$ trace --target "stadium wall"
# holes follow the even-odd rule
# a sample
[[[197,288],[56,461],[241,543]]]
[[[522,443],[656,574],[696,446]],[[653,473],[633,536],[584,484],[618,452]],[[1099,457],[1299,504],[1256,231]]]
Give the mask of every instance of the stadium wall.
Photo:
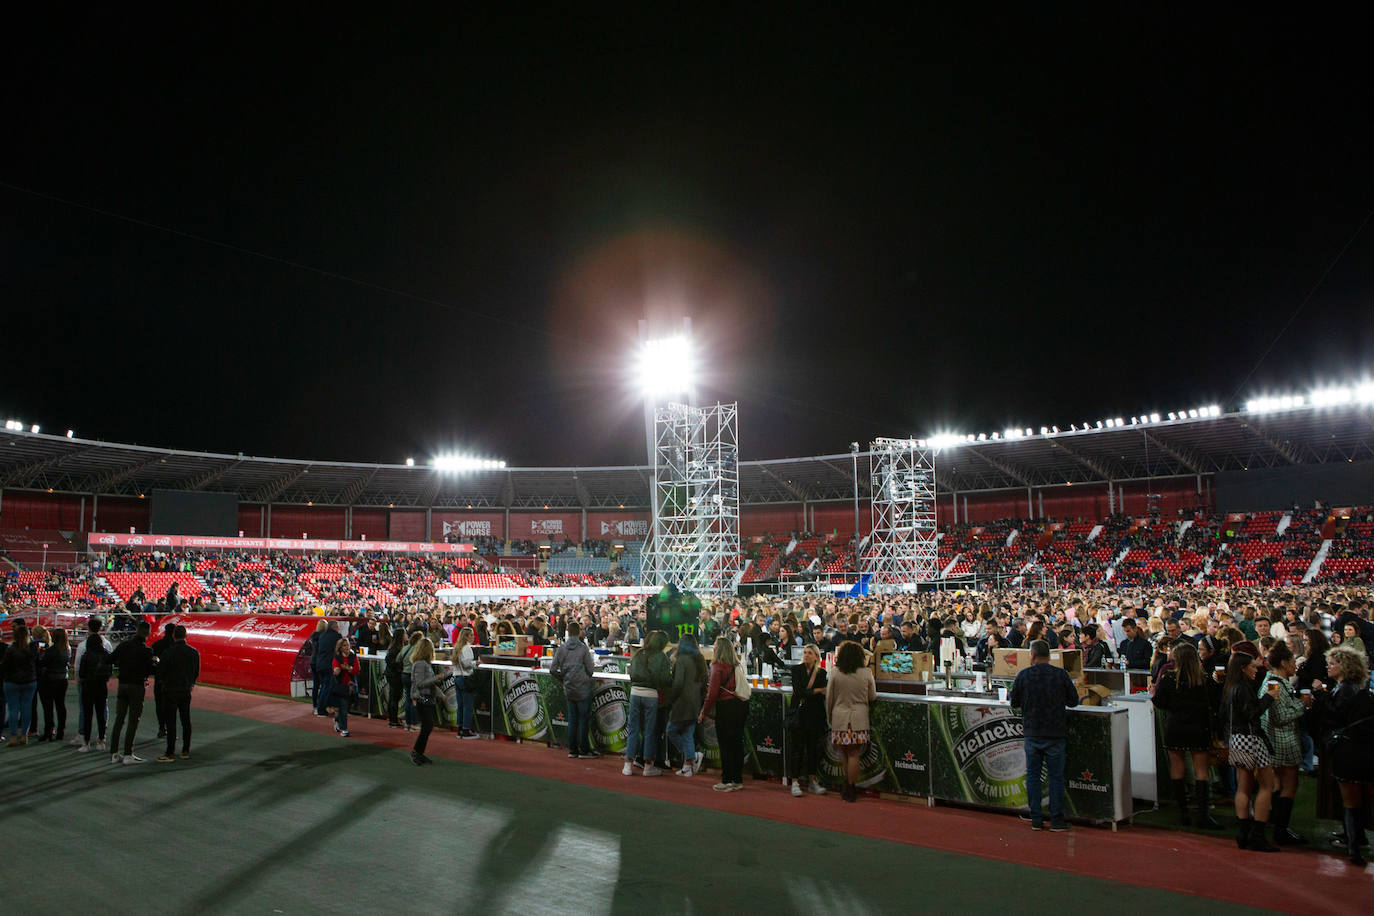
[[[1311,508],[1318,499],[1326,506],[1374,505],[1374,460],[1309,466],[1292,466],[1217,473],[1216,478],[1217,510],[1224,513],[1287,509],[1295,505]]]

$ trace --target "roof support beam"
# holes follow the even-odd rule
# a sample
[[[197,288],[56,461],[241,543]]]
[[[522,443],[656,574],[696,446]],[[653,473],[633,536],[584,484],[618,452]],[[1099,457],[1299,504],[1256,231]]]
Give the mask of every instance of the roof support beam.
[[[778,485],[801,501],[808,502],[808,495],[802,490],[785,481],[766,467],[760,465],[760,470],[763,475],[775,481]]]
[[[1024,486],[1031,487],[1040,485],[1032,482],[1028,475],[1021,469],[986,454],[981,450],[969,447],[968,451],[999,472],[1015,480]]]
[[[592,500],[588,490],[575,471],[573,475],[573,480],[579,505],[585,509],[592,506]]]
[[[200,490],[223,477],[226,473],[242,464],[242,459],[231,462],[228,462],[217,468],[195,477],[189,478],[177,484],[176,489],[195,491]]]
[[[245,501],[253,503],[269,503],[292,486],[297,481],[308,472],[308,466],[300,466],[263,485]]]
[[[424,508],[428,509],[432,507],[437,499],[437,495],[443,484],[443,472],[437,470],[431,471],[431,479],[426,485],[424,489],[421,493],[417,505]]]
[[[105,494],[115,485],[134,476],[143,469],[164,460],[164,454],[154,454],[142,460],[110,472],[92,481],[90,485],[84,488],[96,494]]]
[[[346,506],[353,505],[366,489],[381,468],[374,468],[371,472],[356,479],[348,485],[341,495],[340,503]]]
[[[1107,466],[1099,460],[1085,455],[1070,447],[1064,441],[1050,440],[1051,446],[1062,451],[1069,457],[1076,462],[1092,471],[1104,481],[1112,480],[1115,476]]]
[[[0,486],[11,486],[18,485],[22,486],[35,475],[53,467],[60,465],[68,459],[84,454],[93,450],[93,445],[83,448],[44,458],[16,467],[0,479]]]
[[[1242,422],[1242,427],[1247,428],[1257,436],[1261,441],[1278,455],[1291,464],[1295,465],[1304,463],[1302,455],[1289,444],[1281,440],[1266,428],[1252,421]]]
[[[506,479],[502,486],[498,499],[498,504],[508,510],[513,507],[516,495],[513,475],[509,470],[506,474]]]
[[[1198,458],[1191,454],[1159,438],[1157,434],[1153,434],[1147,430],[1142,430],[1146,442],[1153,445],[1164,454],[1176,461],[1195,474],[1205,473]]]

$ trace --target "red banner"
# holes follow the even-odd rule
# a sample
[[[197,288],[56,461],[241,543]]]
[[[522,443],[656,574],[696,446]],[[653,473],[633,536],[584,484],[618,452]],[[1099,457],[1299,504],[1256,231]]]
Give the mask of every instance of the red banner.
[[[591,540],[642,540],[648,535],[652,517],[647,513],[616,513],[588,512],[587,517],[587,538]]]
[[[253,551],[276,550],[290,550],[320,552],[355,552],[474,553],[475,547],[470,544],[424,543],[385,541],[257,538],[89,533],[88,538],[88,550],[99,550],[111,547],[141,547],[151,549],[224,549]]]
[[[265,615],[209,614],[169,615],[156,621],[149,639],[150,643],[162,637],[165,624],[177,624],[187,627],[187,642],[200,653],[200,682],[204,684],[259,691],[290,697],[294,671],[296,679],[309,678],[309,663],[306,659],[303,672],[295,672],[297,659],[305,642],[318,626],[319,617]]]
[[[504,513],[458,513],[437,511],[432,513],[431,529],[433,537],[474,538],[492,538],[505,539]]]

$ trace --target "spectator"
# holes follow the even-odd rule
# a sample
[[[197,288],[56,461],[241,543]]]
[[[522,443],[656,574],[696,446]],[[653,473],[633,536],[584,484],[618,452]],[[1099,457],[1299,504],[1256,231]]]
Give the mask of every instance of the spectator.
[[[554,655],[550,674],[562,684],[568,710],[568,757],[574,759],[589,754],[589,731],[590,705],[593,682],[594,664],[590,651],[581,639],[581,625],[574,621],[567,624],[567,637]]]
[[[67,716],[66,695],[68,688],[68,681],[70,654],[67,631],[57,626],[52,633],[52,643],[44,649],[40,662],[38,689],[44,715],[44,727],[40,742],[63,741]]]
[[[76,669],[81,688],[83,729],[81,746],[77,748],[78,752],[90,752],[93,718],[98,726],[96,750],[105,750],[107,716],[108,682],[113,672],[110,647],[100,634],[102,623],[98,616],[88,619],[88,636]]]
[[[178,718],[182,729],[181,759],[189,759],[192,728],[190,712],[192,691],[200,670],[199,653],[186,642],[187,631],[183,625],[176,625],[173,632],[173,643],[159,659],[157,673],[163,684],[164,720],[167,727],[165,752],[156,759],[160,763],[174,762]]]
[[[1235,767],[1238,785],[1234,800],[1238,823],[1237,845],[1241,848],[1264,852],[1278,851],[1265,836],[1272,801],[1273,759],[1263,732],[1262,717],[1276,701],[1271,692],[1258,696],[1258,650],[1252,642],[1242,641],[1233,647],[1224,687],[1222,723],[1227,734],[1230,764]],[[1253,818],[1249,809],[1252,797],[1254,802]]]
[[[1069,829],[1063,810],[1065,752],[1067,733],[1067,709],[1078,705],[1077,688],[1065,669],[1049,665],[1049,646],[1044,640],[1035,640],[1030,646],[1032,665],[1016,674],[1009,697],[1010,705],[1020,711],[1024,729],[1024,748],[1026,763],[1026,790],[1030,814],[1022,817],[1029,821],[1033,830],[1040,830],[1043,826],[1041,779],[1043,770],[1048,770],[1050,832],[1062,832]]]
[[[720,636],[713,646],[713,660],[709,669],[708,689],[697,722],[701,722],[715,714],[717,739],[722,761],[722,781],[712,786],[715,791],[729,792],[743,789],[742,776],[744,753],[744,728],[748,707],[748,687],[741,682],[745,676],[729,637]]]
[[[832,742],[841,750],[844,759],[845,781],[842,799],[849,802],[857,802],[861,755],[870,741],[869,705],[877,698],[875,681],[871,670],[864,666],[863,649],[857,644],[846,642],[841,645],[835,668],[826,685],[826,712],[830,725]]]
[[[154,651],[146,644],[152,628],[146,621],[139,621],[136,627],[136,638],[123,641],[116,647],[111,657],[112,663],[118,670],[118,683],[116,697],[116,712],[110,739],[111,762],[136,766],[147,761],[133,753],[134,742],[145,699],[147,678],[152,674],[155,664]],[[127,722],[127,730],[124,734],[124,751],[119,753],[121,731]]]
[[[429,736],[437,722],[438,685],[444,680],[444,675],[435,672],[432,663],[434,656],[433,642],[423,636],[415,645],[412,655],[411,687],[413,704],[418,711],[419,731],[411,752],[411,762],[418,766],[433,763],[425,754]]]
[[[36,690],[38,663],[37,654],[31,641],[27,626],[21,618],[14,624],[13,639],[0,662],[3,666],[3,686],[6,707],[8,711],[10,749],[27,745],[32,703]]]
[[[667,736],[682,756],[683,763],[677,774],[688,778],[699,771],[704,755],[696,750],[694,736],[698,716],[702,708],[707,671],[707,665],[698,648],[694,633],[684,633],[679,640],[673,671],[673,680],[668,696],[670,704],[667,714],[668,721]]]
[[[349,708],[357,691],[356,684],[360,668],[360,664],[348,638],[340,638],[336,645],[336,653],[331,665],[331,687],[332,701],[337,706],[334,730],[342,737],[349,737],[348,724],[348,714]]]
[[[822,795],[827,793],[818,780],[820,758],[823,753],[828,725],[826,714],[827,679],[826,670],[821,666],[819,650],[813,643],[804,647],[802,663],[791,668],[791,680],[792,692],[786,714],[787,740],[787,770],[791,777],[791,794],[796,797],[803,796],[803,781],[813,794]]]

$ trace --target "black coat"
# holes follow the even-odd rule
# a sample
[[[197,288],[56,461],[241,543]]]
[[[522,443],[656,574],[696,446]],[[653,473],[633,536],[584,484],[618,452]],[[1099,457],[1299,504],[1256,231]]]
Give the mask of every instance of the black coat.
[[[1374,697],[1367,686],[1342,682],[1328,694],[1318,694],[1312,713],[1318,724],[1322,745],[1322,759],[1330,764],[1330,772],[1338,780],[1374,783]]]
[[[1165,711],[1164,747],[1178,750],[1206,750],[1210,748],[1215,729],[1215,722],[1220,702],[1220,687],[1214,679],[1204,675],[1201,685],[1182,689],[1178,684],[1178,671],[1170,669],[1161,676],[1152,701],[1156,708]]]
[[[1224,731],[1228,738],[1233,735],[1245,735],[1266,736],[1261,717],[1274,704],[1274,699],[1268,692],[1262,697],[1258,697],[1258,688],[1255,683],[1243,678],[1238,684],[1227,689],[1224,695],[1221,716],[1221,723]]]
[[[825,696],[807,692],[806,687],[812,675],[806,671],[805,664],[798,664],[790,668],[792,692],[789,706],[799,712],[799,727],[810,731],[823,732],[828,728]],[[827,671],[818,665],[815,671],[815,682],[811,689],[825,689],[827,682]]]

